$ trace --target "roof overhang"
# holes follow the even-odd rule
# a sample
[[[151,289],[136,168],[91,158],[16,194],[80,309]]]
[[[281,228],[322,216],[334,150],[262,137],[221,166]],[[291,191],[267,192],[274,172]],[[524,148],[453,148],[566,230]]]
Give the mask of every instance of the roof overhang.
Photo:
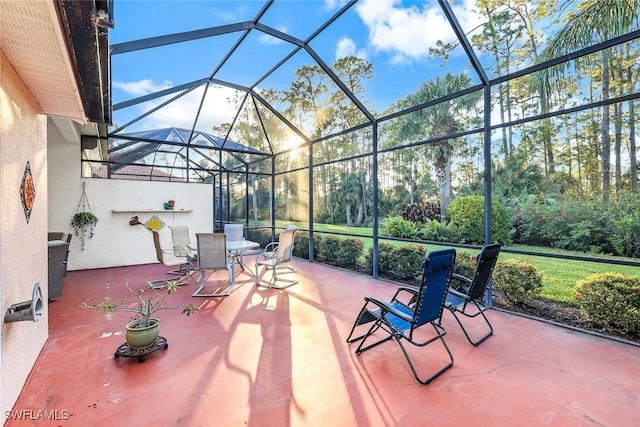
[[[110,21],[103,16],[110,16],[107,10],[112,1],[69,1],[36,0],[26,2],[0,1],[0,15],[2,23],[0,30],[0,49],[34,97],[44,114],[69,118],[81,123],[92,121],[99,123],[109,123],[111,119],[110,107],[108,37],[107,25]]]

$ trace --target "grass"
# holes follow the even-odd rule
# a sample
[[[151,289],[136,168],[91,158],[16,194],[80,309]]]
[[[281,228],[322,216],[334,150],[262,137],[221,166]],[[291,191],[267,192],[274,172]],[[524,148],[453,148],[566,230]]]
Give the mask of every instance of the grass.
[[[513,254],[503,254],[502,257],[528,261],[536,266],[543,276],[543,286],[540,297],[552,301],[556,301],[576,305],[574,288],[577,282],[586,278],[590,275],[595,273],[612,272],[622,272],[632,276],[640,276],[640,268],[631,266],[625,266],[583,261],[572,260]]]
[[[576,305],[574,288],[577,282],[586,278],[591,274],[609,272],[621,272],[633,276],[640,276],[640,267],[617,265],[578,260],[573,260],[527,255],[514,254],[502,252],[499,259],[513,259],[530,262],[535,265],[542,274],[543,286],[540,297],[547,300],[560,302],[572,305]],[[368,254],[373,242],[371,237],[373,233],[372,228],[360,227],[350,227],[327,224],[314,224],[314,232],[344,233],[361,237],[364,245],[364,254]],[[510,248],[516,249],[567,255],[579,255],[588,256],[591,254],[583,254],[551,248],[535,248],[524,246],[510,246]],[[284,227],[288,224],[298,225],[301,229],[307,228],[307,223],[283,222],[276,225]],[[426,251],[441,248],[441,246],[424,244]],[[395,245],[413,244],[400,241],[387,241]],[[598,258],[624,259],[626,258],[598,255]],[[362,256],[361,262],[366,262]],[[468,252],[474,251],[464,250]]]

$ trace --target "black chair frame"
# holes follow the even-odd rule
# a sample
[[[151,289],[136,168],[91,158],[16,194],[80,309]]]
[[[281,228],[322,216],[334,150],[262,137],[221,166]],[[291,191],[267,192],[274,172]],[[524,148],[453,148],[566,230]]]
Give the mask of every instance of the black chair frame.
[[[452,282],[448,292],[446,306],[453,315],[461,328],[467,339],[472,345],[476,346],[483,342],[493,334],[493,328],[485,313],[490,308],[486,302],[486,292],[490,285],[493,271],[497,261],[500,250],[500,244],[495,243],[484,246],[477,258],[477,265],[472,279],[458,274],[452,274]],[[488,332],[484,335],[476,339],[472,339],[462,320],[464,317],[469,318],[475,318],[481,316],[488,327]]]
[[[365,296],[365,303],[356,320],[347,339],[347,343],[362,340],[354,352],[359,355],[364,351],[393,338],[400,347],[416,380],[422,384],[428,384],[445,371],[453,366],[454,361],[453,356],[444,339],[446,331],[441,324],[441,319],[448,287],[455,259],[455,249],[446,249],[429,253],[423,265],[422,285],[418,289],[411,287],[399,287],[391,301],[386,302],[374,297]],[[424,347],[433,342],[440,341],[448,354],[449,362],[432,375],[425,377],[420,376],[403,342],[404,340],[415,346]],[[423,341],[414,339],[414,332],[421,326],[429,323],[433,328],[435,333]],[[368,345],[364,345],[371,336],[380,330],[384,331],[383,337]],[[359,327],[368,324],[372,324],[365,333],[354,336],[355,331],[363,329]]]

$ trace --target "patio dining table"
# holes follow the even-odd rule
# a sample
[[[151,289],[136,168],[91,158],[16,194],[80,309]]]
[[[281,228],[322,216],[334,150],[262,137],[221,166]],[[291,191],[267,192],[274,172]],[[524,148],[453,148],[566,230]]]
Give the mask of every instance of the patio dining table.
[[[233,265],[237,262],[243,270],[255,277],[255,274],[244,261],[244,256],[248,250],[260,248],[260,243],[243,239],[244,240],[232,241],[227,241],[226,244],[227,251],[232,255],[232,259]]]

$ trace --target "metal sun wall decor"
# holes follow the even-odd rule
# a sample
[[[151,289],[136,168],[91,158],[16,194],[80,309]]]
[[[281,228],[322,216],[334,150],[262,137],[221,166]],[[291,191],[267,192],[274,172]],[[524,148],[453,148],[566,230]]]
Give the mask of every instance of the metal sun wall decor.
[[[154,215],[145,223],[145,227],[151,232],[154,231],[158,231],[164,228],[165,224],[160,218],[155,215]]]
[[[20,188],[20,192],[21,200],[25,214],[26,220],[28,224],[29,222],[31,213],[34,203],[36,194],[35,189],[34,181],[32,176],[30,167],[30,163],[27,161],[22,180]]]

